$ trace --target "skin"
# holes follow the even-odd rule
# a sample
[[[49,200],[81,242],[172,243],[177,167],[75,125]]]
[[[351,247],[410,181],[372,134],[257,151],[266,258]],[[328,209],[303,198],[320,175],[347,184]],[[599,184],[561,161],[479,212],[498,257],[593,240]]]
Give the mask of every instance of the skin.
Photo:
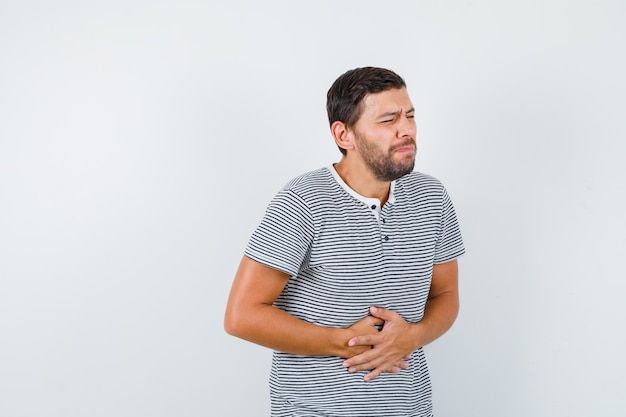
[[[345,359],[343,365],[349,373],[370,370],[363,379],[370,382],[384,372],[396,373],[408,367],[407,357],[414,351],[438,338],[450,328],[457,316],[459,307],[458,288],[458,268],[456,260],[433,266],[432,281],[423,319],[417,323],[409,323],[393,311],[371,306],[370,314],[347,328],[330,328],[307,323],[272,305],[290,279],[287,274],[256,262],[244,256],[238,268],[228,300],[224,322],[225,330],[230,334],[275,350],[302,355],[333,355]],[[413,168],[416,150],[416,129],[413,106],[405,89],[394,89],[366,96],[363,101],[363,111],[355,126],[349,127],[342,122],[334,122],[330,129],[337,144],[348,152],[335,167],[338,173],[349,186],[363,196],[378,198],[384,206],[389,196],[391,178],[399,172],[410,172]],[[375,327],[384,323],[382,332]]]

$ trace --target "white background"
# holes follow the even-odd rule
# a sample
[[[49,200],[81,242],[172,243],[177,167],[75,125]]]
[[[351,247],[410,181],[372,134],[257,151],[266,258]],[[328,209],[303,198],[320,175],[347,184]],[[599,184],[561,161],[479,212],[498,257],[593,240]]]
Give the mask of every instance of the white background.
[[[393,69],[405,78],[417,112],[419,153],[416,168],[442,179],[455,203],[468,253],[460,260],[462,301],[461,313],[452,331],[428,347],[437,417],[620,416],[626,415],[625,319],[626,177],[623,161],[626,150],[626,4],[621,1],[200,1],[1,1],[0,12],[0,416],[17,416],[266,416],[270,410],[267,389],[270,351],[226,335],[221,325],[229,287],[248,238],[273,194],[293,176],[340,160],[330,135],[324,107],[326,91],[338,75],[357,66],[375,65]]]

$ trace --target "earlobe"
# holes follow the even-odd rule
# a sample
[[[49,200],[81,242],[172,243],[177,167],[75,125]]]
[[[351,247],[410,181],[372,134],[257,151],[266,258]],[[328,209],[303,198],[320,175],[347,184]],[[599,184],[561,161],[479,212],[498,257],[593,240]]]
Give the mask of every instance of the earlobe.
[[[347,127],[344,122],[339,121],[335,121],[331,126],[331,132],[334,138],[337,145],[341,148],[348,150],[354,148],[353,141],[353,136],[350,131]]]

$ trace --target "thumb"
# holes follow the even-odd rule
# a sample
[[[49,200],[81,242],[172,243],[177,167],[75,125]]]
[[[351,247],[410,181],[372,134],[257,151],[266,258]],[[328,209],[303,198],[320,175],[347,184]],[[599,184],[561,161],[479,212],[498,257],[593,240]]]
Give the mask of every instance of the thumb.
[[[394,317],[394,313],[391,311],[380,307],[372,306],[370,308],[370,314],[375,317],[379,318],[386,321],[392,320]]]

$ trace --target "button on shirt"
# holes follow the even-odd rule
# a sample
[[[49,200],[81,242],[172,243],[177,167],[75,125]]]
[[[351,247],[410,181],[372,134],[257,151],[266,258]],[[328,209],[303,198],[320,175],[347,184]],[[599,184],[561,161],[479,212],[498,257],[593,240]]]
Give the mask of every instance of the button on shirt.
[[[386,230],[381,225],[386,223],[384,215],[385,208],[381,209],[381,204],[379,199],[366,197],[358,193],[346,184],[331,164],[328,168],[337,182],[345,191],[356,199],[362,202],[371,209],[371,212],[374,216],[381,226],[381,237],[382,241],[385,242],[389,241],[390,237]],[[391,204],[395,203],[395,198],[394,191],[396,183],[395,180],[390,183],[390,187],[389,196],[386,204]]]

